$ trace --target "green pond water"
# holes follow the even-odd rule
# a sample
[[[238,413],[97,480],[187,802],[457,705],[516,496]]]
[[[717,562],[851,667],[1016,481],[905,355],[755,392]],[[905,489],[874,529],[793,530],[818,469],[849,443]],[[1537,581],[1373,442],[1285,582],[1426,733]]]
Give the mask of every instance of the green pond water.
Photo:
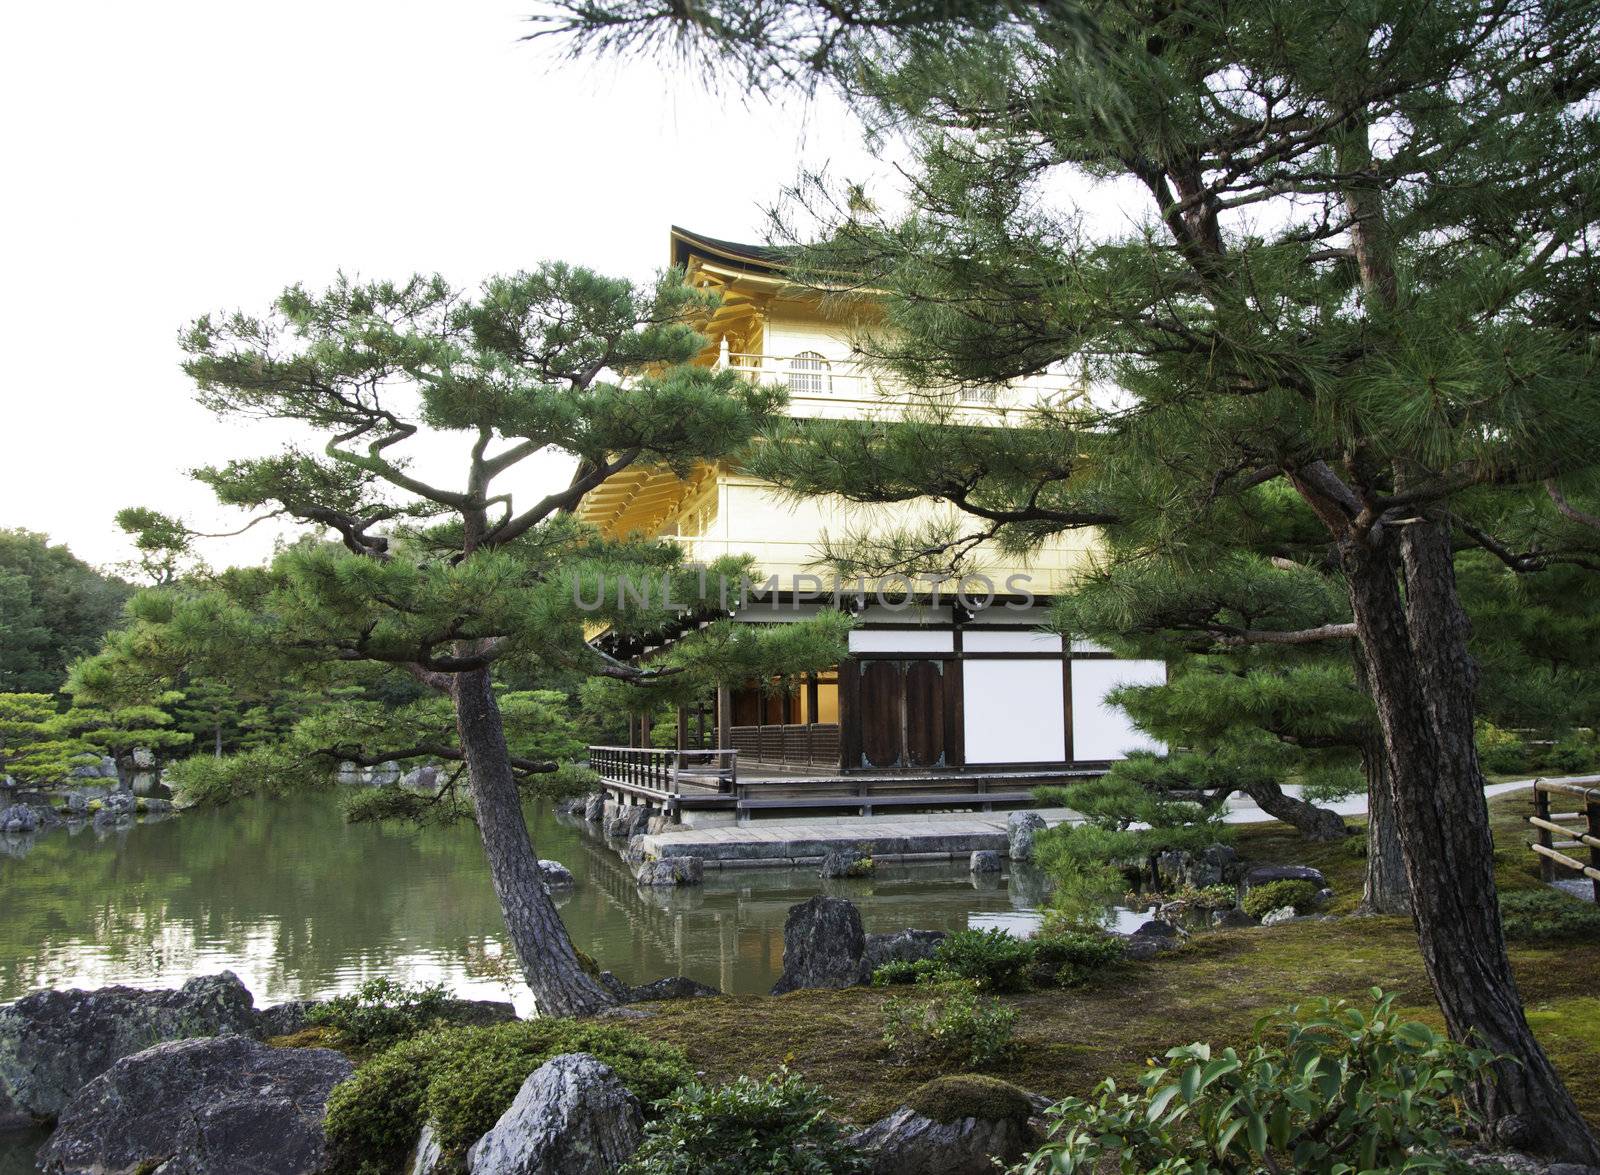
[[[44,987],[173,986],[194,975],[232,969],[255,994],[257,1005],[337,994],[379,975],[447,984],[463,996],[512,1000],[524,1014],[532,1009],[505,945],[504,931],[473,826],[416,830],[343,823],[333,797],[252,802],[180,816],[107,835],[59,830],[0,845],[0,1003]],[[575,820],[535,805],[527,812],[538,852],[573,869],[578,886],[556,898],[576,944],[631,983],[679,973],[736,993],[765,992],[780,974],[783,920],[790,905],[823,891],[857,902],[869,931],[999,925],[1028,932],[1042,896],[1042,878],[1019,867],[1002,880],[973,881],[961,866],[887,866],[872,880],[823,882],[812,869],[708,871],[704,887],[641,891],[616,854]]]

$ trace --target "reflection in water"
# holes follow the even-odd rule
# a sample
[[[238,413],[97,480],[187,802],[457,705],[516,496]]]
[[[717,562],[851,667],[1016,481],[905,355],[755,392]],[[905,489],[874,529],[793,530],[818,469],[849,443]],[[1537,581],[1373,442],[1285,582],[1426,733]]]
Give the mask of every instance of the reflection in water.
[[[0,1002],[42,987],[165,986],[228,967],[239,974],[261,1005],[334,994],[379,974],[447,984],[464,996],[512,999],[525,1014],[531,1005],[504,945],[503,927],[473,827],[419,830],[344,824],[331,797],[277,802],[251,801],[98,837],[91,829],[43,834],[0,855]],[[765,992],[781,970],[783,920],[790,905],[823,891],[857,902],[869,932],[991,924],[1026,933],[1044,889],[1036,876],[1018,867],[1006,882],[972,885],[961,866],[884,866],[876,879],[823,882],[813,870],[709,871],[703,888],[639,890],[619,858],[574,821],[533,806],[528,813],[539,852],[569,865],[579,884],[557,901],[578,946],[631,983],[679,973],[736,993]]]

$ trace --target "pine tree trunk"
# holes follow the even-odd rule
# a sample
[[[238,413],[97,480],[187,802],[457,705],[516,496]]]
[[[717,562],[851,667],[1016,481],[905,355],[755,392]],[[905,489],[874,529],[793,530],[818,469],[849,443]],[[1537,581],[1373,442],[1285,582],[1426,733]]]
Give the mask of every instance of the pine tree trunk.
[[[1536,1150],[1574,1162],[1600,1163],[1600,1148],[1528,1026],[1502,934],[1493,869],[1492,837],[1473,740],[1474,669],[1466,649],[1467,623],[1457,595],[1445,523],[1437,520],[1407,524],[1403,541],[1406,594],[1402,600],[1392,542],[1345,539],[1340,551],[1393,781],[1394,819],[1402,849],[1424,964],[1453,1039],[1480,1044],[1506,1059],[1493,1066],[1492,1079],[1475,1084],[1470,1097],[1496,1144]]]
[[[589,1015],[616,1002],[583,968],[556,909],[543,886],[510,761],[501,718],[487,669],[455,674],[451,687],[459,736],[470,778],[470,793],[493,884],[519,963],[542,1015]]]
[[[1361,733],[1361,756],[1368,803],[1367,851],[1364,890],[1359,912],[1377,915],[1411,915],[1410,888],[1394,814],[1393,782],[1380,728],[1368,722]],[[1352,651],[1357,685],[1365,696],[1371,697],[1371,683],[1363,655],[1358,647]]]
[[[1296,828],[1305,838],[1316,841],[1340,840],[1349,834],[1342,816],[1337,813],[1286,793],[1275,783],[1248,785],[1243,789],[1260,808],[1269,815]]]

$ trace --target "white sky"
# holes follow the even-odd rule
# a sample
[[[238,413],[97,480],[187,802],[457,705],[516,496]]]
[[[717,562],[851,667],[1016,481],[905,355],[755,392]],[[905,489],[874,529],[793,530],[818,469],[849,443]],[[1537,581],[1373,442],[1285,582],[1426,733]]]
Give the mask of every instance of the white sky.
[[[519,41],[535,0],[321,0],[249,6],[206,0],[11,5],[0,41],[0,346],[0,524],[45,531],[93,563],[114,564],[131,554],[111,515],[124,505],[150,505],[211,529],[232,529],[245,516],[220,512],[186,468],[274,450],[286,434],[220,421],[193,405],[175,341],[180,326],[211,308],[262,310],[287,283],[322,284],[339,269],[373,278],[436,270],[460,285],[552,257],[641,278],[665,264],[670,223],[729,238],[760,240],[763,208],[803,166],[888,182],[833,103],[745,108],[648,63],[620,68],[556,61],[552,49]],[[271,535],[260,530],[206,548],[211,563],[254,562],[270,549]],[[551,460],[539,477],[562,482],[567,468]]]

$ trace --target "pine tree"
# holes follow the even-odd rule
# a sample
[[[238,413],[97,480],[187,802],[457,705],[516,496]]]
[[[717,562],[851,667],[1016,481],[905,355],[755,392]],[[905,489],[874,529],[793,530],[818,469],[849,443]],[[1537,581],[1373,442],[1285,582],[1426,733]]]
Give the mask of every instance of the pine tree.
[[[447,701],[452,738],[441,746],[377,746],[389,760],[439,753],[464,764],[469,798],[513,947],[542,1013],[587,1013],[614,1001],[583,968],[543,884],[521,806],[518,775],[545,765],[521,763],[512,753],[493,676],[498,666],[647,682],[682,671],[677,666],[633,666],[585,642],[585,627],[609,624],[623,636],[653,633],[684,618],[658,591],[642,603],[618,591],[619,577],[673,579],[672,600],[694,600],[697,582],[671,543],[602,540],[569,513],[585,494],[639,463],[678,470],[728,456],[769,420],[780,394],[692,363],[707,344],[684,320],[709,302],[671,273],[645,288],[558,263],[461,291],[436,277],[365,284],[342,278],[325,291],[290,288],[267,315],[202,316],[182,338],[200,403],[228,419],[285,419],[327,438],[319,454],[296,449],[197,472],[225,504],[267,511],[306,525],[308,538],[281,551],[266,568],[238,569],[137,597],[129,607],[135,630],[105,658],[225,680],[244,674],[283,686],[347,685],[346,668],[366,664],[403,674]],[[576,472],[566,486],[527,503],[506,484],[538,455],[550,450],[576,458]],[[79,674],[88,695],[118,672],[103,661]],[[440,455],[452,440],[460,457],[452,480]],[[395,729],[412,737],[419,723],[404,720]],[[407,458],[422,447],[429,461]]]
[[[24,786],[48,786],[68,777],[74,756],[86,750],[84,744],[72,738],[62,727],[55,701],[50,694],[0,693],[0,778],[7,777]]]
[[[877,217],[855,199],[809,200],[829,226],[829,244],[797,260],[815,284],[886,292],[886,329],[864,349],[926,388],[990,385],[1073,360],[1097,394],[1042,418],[1069,461],[1037,479],[1012,460],[988,486],[957,478],[942,460],[909,487],[972,509],[1017,546],[1048,532],[1106,522],[1202,594],[1209,570],[1187,547],[1220,503],[1240,502],[1267,480],[1286,484],[1323,529],[1326,556],[1346,591],[1365,689],[1371,698],[1425,964],[1450,1032],[1505,1057],[1472,1095],[1496,1140],[1599,1163],[1598,1145],[1526,1024],[1500,926],[1487,813],[1473,737],[1477,674],[1454,560],[1458,544],[1473,543],[1503,559],[1531,553],[1498,532],[1508,495],[1583,528],[1600,440],[1600,393],[1594,377],[1597,94],[1595,7],[1586,0],[1387,0],[1351,6],[1296,0],[1260,6],[1197,0],[1154,6],[1087,0],[1079,5],[709,3],[621,0],[569,5],[567,26],[604,49],[668,43],[662,24],[746,61],[757,79],[805,69],[844,88],[878,133],[908,132],[912,214]],[[1125,214],[1103,229],[1078,218],[1073,196],[1095,180]],[[1541,546],[1527,571],[1584,557]],[[1278,643],[1350,636],[1285,629]]]

